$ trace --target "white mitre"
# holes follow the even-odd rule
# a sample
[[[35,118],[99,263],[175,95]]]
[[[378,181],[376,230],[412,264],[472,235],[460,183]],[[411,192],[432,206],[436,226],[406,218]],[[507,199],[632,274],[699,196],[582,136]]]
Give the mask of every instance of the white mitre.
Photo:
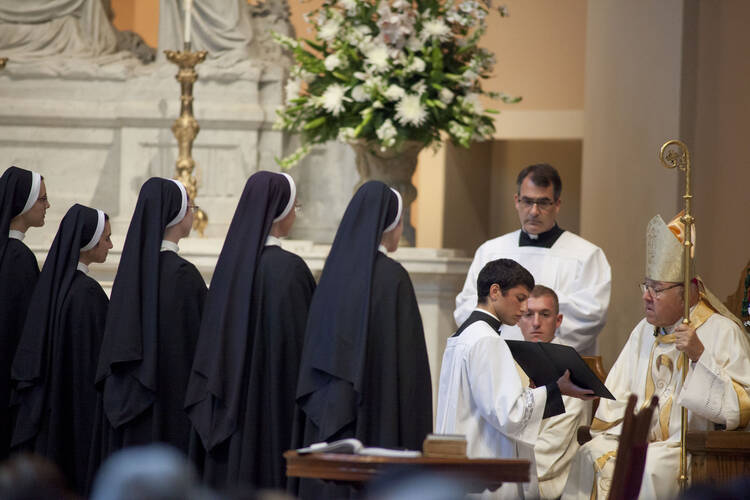
[[[659,214],[649,221],[647,229],[646,248],[646,277],[652,280],[657,281],[680,283],[684,281],[683,269],[684,251],[683,243],[685,235],[684,225],[680,219],[684,212],[680,212],[669,224],[665,223]],[[734,315],[726,307],[705,285],[701,277],[695,275],[694,262],[692,257],[690,261],[691,269],[690,277],[695,277],[701,297],[708,302],[715,311],[735,322],[742,328],[742,322]],[[695,225],[691,229],[691,240],[694,244],[691,248],[691,258],[694,254],[695,248]]]
[[[665,223],[660,215],[656,215],[648,224],[646,240],[646,277],[655,281],[671,282],[678,283],[684,281],[684,267],[683,263],[684,253],[682,241],[684,237],[684,232],[679,218],[682,212],[671,222],[669,226]],[[691,241],[695,241],[692,236]]]

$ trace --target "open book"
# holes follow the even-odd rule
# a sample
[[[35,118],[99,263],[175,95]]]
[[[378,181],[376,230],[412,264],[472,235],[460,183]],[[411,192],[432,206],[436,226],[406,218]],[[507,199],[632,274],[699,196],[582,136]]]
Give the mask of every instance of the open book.
[[[308,447],[302,448],[296,450],[298,454],[323,453],[351,454],[390,457],[402,457],[406,458],[413,457],[420,457],[423,453],[413,450],[404,450],[374,447],[364,447],[362,443],[356,438],[348,438],[329,443],[326,442],[314,443]]]
[[[610,392],[591,370],[574,348],[560,344],[536,342],[505,340],[515,360],[537,386],[541,386],[556,382],[564,373],[566,369],[570,371],[570,377],[572,382],[580,387],[593,390],[595,395],[600,397],[615,400],[614,396]]]

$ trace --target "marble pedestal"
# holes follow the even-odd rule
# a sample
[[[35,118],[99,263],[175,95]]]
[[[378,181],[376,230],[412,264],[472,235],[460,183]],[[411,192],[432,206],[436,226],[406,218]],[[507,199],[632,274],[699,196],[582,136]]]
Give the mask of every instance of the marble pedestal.
[[[423,324],[432,377],[433,406],[436,407],[441,362],[446,340],[456,329],[453,317],[456,296],[462,287],[471,261],[459,251],[450,249],[400,248],[390,256],[401,263],[409,273],[414,286]],[[195,264],[209,285],[224,240],[208,238],[188,238],[180,241],[180,255]],[[282,243],[284,248],[301,256],[318,279],[331,246],[315,244],[309,241],[286,240]],[[113,240],[114,246],[106,263],[91,265],[91,276],[98,280],[109,294],[120,258],[124,236],[114,236]],[[46,246],[31,245],[41,264],[46,256]]]

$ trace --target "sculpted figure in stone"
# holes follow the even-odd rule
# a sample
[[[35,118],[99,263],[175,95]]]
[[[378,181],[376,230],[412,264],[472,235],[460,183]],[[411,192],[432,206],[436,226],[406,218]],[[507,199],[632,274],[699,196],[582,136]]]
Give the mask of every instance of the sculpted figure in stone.
[[[104,4],[102,0],[18,0],[0,2],[0,52],[10,60],[6,69],[9,74],[30,77],[38,76],[42,77],[57,76],[67,78],[95,77],[119,79],[126,76],[142,63],[130,52],[122,50],[117,41],[123,39],[111,23],[107,15],[109,3]]]

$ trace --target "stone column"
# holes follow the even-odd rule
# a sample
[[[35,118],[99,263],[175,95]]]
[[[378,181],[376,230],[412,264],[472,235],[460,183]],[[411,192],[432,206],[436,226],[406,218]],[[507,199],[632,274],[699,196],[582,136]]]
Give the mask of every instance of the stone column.
[[[658,155],[661,143],[681,136],[683,115],[682,97],[685,63],[683,59],[684,1],[678,0],[621,2],[616,0],[596,0],[588,3],[586,49],[585,108],[581,200],[581,235],[604,249],[613,271],[613,287],[606,327],[599,338],[599,350],[608,368],[614,362],[634,325],[644,316],[638,286],[645,274],[645,232],[647,221],[657,213],[668,219],[677,212],[681,204],[681,175],[660,165]]]

